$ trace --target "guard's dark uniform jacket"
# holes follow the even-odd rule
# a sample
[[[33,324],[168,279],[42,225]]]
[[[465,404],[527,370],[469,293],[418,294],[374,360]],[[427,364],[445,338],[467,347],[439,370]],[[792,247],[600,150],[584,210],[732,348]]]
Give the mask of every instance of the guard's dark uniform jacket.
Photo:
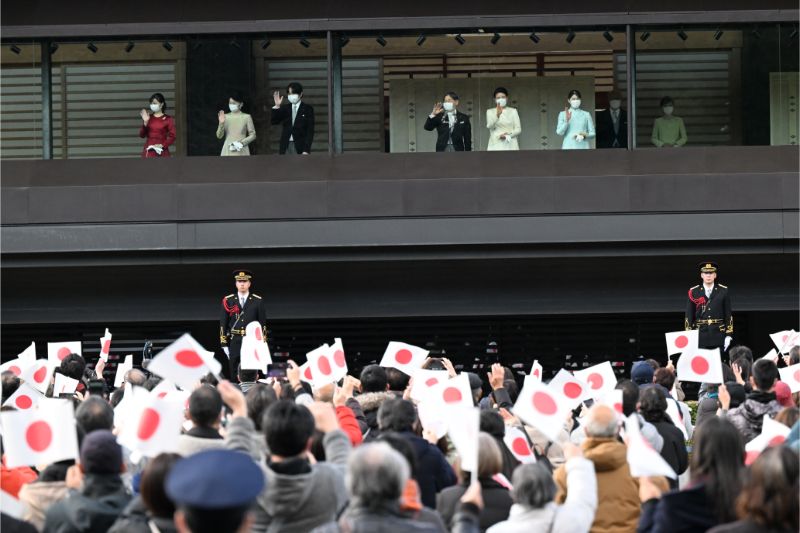
[[[698,344],[700,348],[709,349],[720,348],[720,352],[724,351],[724,341],[726,336],[733,336],[733,322],[728,288],[724,285],[715,283],[710,296],[707,298],[703,284],[689,288],[685,317],[685,330],[699,329]]]
[[[240,304],[237,292],[226,296],[222,300],[220,319],[220,346],[229,348],[231,379],[235,380],[240,359],[240,353],[242,338],[245,334],[246,326],[255,320],[261,325],[263,337],[266,343],[267,338],[266,317],[264,302],[260,296],[252,293],[248,295],[243,308]]]

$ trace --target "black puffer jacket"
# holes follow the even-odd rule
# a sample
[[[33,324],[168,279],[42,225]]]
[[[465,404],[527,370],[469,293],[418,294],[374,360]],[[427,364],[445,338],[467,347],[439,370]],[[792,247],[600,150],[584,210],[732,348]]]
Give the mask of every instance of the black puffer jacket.
[[[736,426],[742,436],[745,443],[753,439],[761,433],[764,414],[773,418],[782,410],[782,406],[777,402],[776,397],[774,393],[767,393],[760,391],[754,391],[747,398],[743,404],[736,408],[730,410],[727,415],[728,419]]]

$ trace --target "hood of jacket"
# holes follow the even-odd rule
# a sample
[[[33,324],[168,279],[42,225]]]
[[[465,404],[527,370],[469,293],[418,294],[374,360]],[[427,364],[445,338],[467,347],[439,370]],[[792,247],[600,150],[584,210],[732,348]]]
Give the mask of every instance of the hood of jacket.
[[[355,398],[361,406],[364,412],[371,411],[377,411],[383,402],[387,399],[395,397],[393,393],[386,391],[388,392],[373,392],[362,394],[356,397]]]
[[[616,470],[627,464],[627,449],[625,445],[614,438],[600,438],[588,437],[582,445],[585,457],[593,462],[597,473]]]

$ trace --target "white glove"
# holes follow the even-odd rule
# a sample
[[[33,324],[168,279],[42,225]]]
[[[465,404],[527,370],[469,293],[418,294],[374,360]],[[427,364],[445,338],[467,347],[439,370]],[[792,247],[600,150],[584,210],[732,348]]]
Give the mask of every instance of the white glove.
[[[724,350],[727,350],[732,341],[732,337],[728,336],[726,336],[724,342]]]
[[[230,357],[229,348],[227,346],[225,346],[221,348],[225,354],[229,359]]]
[[[231,145],[234,150],[236,151],[240,151],[242,150],[244,146],[241,142],[237,141],[234,141]]]
[[[575,137],[578,142],[582,142],[585,138],[582,134],[579,134]]]
[[[161,155],[163,151],[163,148],[158,147],[154,145],[151,145],[146,149],[155,151],[158,155]]]

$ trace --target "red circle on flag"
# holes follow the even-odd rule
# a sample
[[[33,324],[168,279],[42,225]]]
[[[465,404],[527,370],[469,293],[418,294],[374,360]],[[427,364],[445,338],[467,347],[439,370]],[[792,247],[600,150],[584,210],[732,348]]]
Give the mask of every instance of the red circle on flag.
[[[520,456],[527,456],[531,455],[531,451],[529,446],[526,440],[521,437],[517,437],[512,443],[512,449],[514,453]]]
[[[783,343],[786,343],[787,339],[788,341],[789,336],[787,335],[783,335],[782,340]]]
[[[44,421],[40,420],[34,422],[27,428],[25,436],[28,446],[35,452],[41,452],[48,448],[52,441],[53,433],[49,424]]]
[[[613,406],[615,410],[616,411],[621,414],[623,413],[623,407],[621,403],[614,403]]]
[[[745,464],[749,466],[751,464],[757,459],[761,452],[757,451],[747,451],[746,453]]]
[[[39,369],[33,374],[33,379],[38,383],[43,383],[47,376],[48,370],[47,365],[43,366]]]
[[[157,398],[161,399],[167,396],[167,392],[165,391],[161,391],[163,392],[158,393]]]
[[[10,372],[11,372],[16,376],[20,376],[21,372],[21,370],[18,366],[14,365],[12,365],[6,370]]]
[[[30,408],[34,404],[30,396],[24,394],[17,397],[15,401],[16,406],[21,409],[25,410]]]
[[[310,366],[307,366],[304,371],[304,375],[306,379],[310,381],[314,378],[312,378],[311,370]]]
[[[689,341],[687,336],[683,335],[679,335],[675,340],[675,346],[679,348],[683,348],[687,346]]]
[[[443,399],[445,403],[456,403],[461,401],[463,397],[461,392],[458,388],[454,387],[449,387],[444,390],[443,395]]]
[[[796,370],[795,371],[793,375],[794,379],[794,380],[800,382],[800,369]]]
[[[108,339],[104,341],[102,348],[102,353],[107,354],[109,353],[110,349],[111,340],[109,339]]]
[[[592,389],[596,390],[602,388],[604,380],[601,374],[595,372],[588,376],[587,381],[590,385]]]
[[[319,369],[322,374],[326,375],[330,375],[332,372],[330,362],[327,356],[321,356],[318,360],[317,364]]]
[[[538,368],[534,370],[533,375],[533,376],[538,377],[540,377],[540,371]]]
[[[180,365],[192,368],[201,367],[205,362],[195,350],[179,350],[175,355],[175,359]]]
[[[258,351],[258,349],[254,349],[254,356],[257,362],[261,363],[260,357]]]
[[[698,374],[702,375],[708,372],[710,366],[708,361],[704,357],[700,356],[695,356],[691,362],[691,367],[692,371]]]
[[[259,341],[262,341],[262,332],[260,326],[259,328],[255,328],[254,333],[255,339]]]
[[[341,350],[336,350],[336,351],[333,356],[334,361],[337,366],[341,368],[344,368],[346,363],[345,362],[345,355],[343,351]]]
[[[397,362],[404,365],[410,363],[413,357],[412,352],[407,349],[401,349],[396,353],[395,358]]]
[[[542,391],[538,391],[533,394],[532,402],[535,409],[542,414],[547,415],[554,415],[557,411],[557,404],[551,395]]]
[[[582,392],[582,388],[579,384],[572,382],[567,382],[563,387],[564,395],[571,399],[574,399],[580,396]]]
[[[60,348],[57,353],[57,359],[62,360],[66,357],[72,353],[70,349],[69,348],[65,346]]]
[[[427,380],[426,380],[425,384],[429,387],[433,387],[435,385],[439,383],[439,382],[438,378],[434,377],[432,377]]]
[[[775,446],[780,445],[784,443],[786,439],[785,437],[781,435],[776,435],[778,436],[774,436],[768,443],[767,446]]]
[[[159,412],[151,408],[146,408],[141,415],[137,432],[137,437],[141,440],[149,440],[156,432],[160,423],[160,417]]]

